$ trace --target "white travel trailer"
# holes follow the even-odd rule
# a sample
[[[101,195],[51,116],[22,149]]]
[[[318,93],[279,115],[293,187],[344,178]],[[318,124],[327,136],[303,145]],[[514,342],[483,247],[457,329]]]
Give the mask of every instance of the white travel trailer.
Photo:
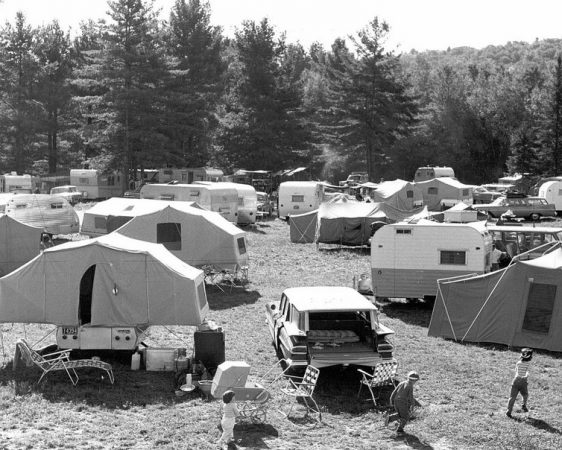
[[[296,214],[301,214],[318,209],[320,204],[324,198],[324,190],[325,186],[322,182],[314,181],[288,181],[280,184],[278,191],[278,214],[280,218],[288,219],[289,215]]]
[[[16,172],[12,172],[9,174],[0,175],[0,193],[24,193],[31,194],[33,191],[33,180],[31,175],[27,174],[19,175],[18,176]]]
[[[7,202],[5,206],[5,214],[23,223],[43,229],[47,233],[54,235],[63,234],[71,234],[79,232],[79,219],[77,213],[67,200],[60,196],[45,194],[14,194]]]
[[[255,224],[257,213],[257,194],[255,188],[251,185],[239,183],[223,182],[216,183],[210,182],[197,182],[194,184],[217,185],[224,187],[232,187],[237,191],[238,199],[238,208],[237,225],[248,225]]]
[[[425,167],[420,167],[416,170],[414,178],[414,182],[427,181],[436,178],[446,177],[455,178],[454,170],[450,167],[430,166]]]
[[[174,168],[163,168],[158,171],[158,183],[166,183],[174,181],[178,183],[187,184],[191,184],[200,181],[218,182],[223,180],[224,174],[222,170],[208,167],[204,167],[200,168],[184,168],[180,169]]]
[[[538,196],[546,199],[548,203],[554,204],[556,210],[559,215],[562,211],[562,181],[548,181],[543,183],[539,188]]]
[[[108,198],[122,196],[124,192],[123,179],[121,172],[103,173],[99,170],[93,169],[70,169],[70,184],[77,187],[77,190],[82,192],[85,200],[107,199]]]
[[[209,184],[147,184],[142,187],[140,191],[140,199],[149,199],[173,201],[184,201],[195,202],[200,206],[206,209],[220,213],[224,218],[233,223],[237,223],[238,207],[238,193],[234,188],[220,185],[220,183],[213,183]]]
[[[373,290],[376,296],[394,298],[415,298],[432,297],[436,295],[438,279],[474,273],[485,273],[491,270],[492,237],[486,227],[485,222],[477,222],[462,224],[439,223],[421,219],[418,223],[409,223],[403,222],[385,225],[375,232],[371,241],[371,265]]]

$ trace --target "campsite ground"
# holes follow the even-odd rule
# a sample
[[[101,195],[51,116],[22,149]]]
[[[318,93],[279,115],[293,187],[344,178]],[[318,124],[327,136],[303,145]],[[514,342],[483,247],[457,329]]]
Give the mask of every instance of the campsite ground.
[[[422,378],[416,386],[416,395],[422,404],[404,436],[397,436],[391,428],[384,428],[381,414],[372,408],[365,390],[358,399],[359,376],[354,368],[322,370],[316,396],[325,420],[320,424],[304,419],[300,407],[293,418],[287,419],[278,411],[288,406],[275,385],[269,388],[273,396],[268,403],[268,417],[265,425],[239,424],[235,429],[238,449],[370,449],[374,448],[459,449],[502,449],[562,449],[562,404],[559,389],[562,366],[560,355],[540,351],[536,353],[530,378],[530,414],[515,410],[514,419],[507,419],[504,413],[513,367],[518,357],[517,349],[456,343],[426,336],[432,310],[423,305],[393,302],[382,306],[384,323],[396,331],[395,355],[399,362],[399,378],[415,368]],[[129,369],[130,354],[119,359],[113,355],[101,354],[102,359],[111,361],[115,369],[115,385],[111,385],[96,372],[83,377],[77,387],[72,387],[63,373],[52,373],[38,387],[35,382],[40,374],[31,370],[11,371],[16,339],[26,337],[29,342],[36,342],[52,328],[43,326],[1,324],[2,366],[0,370],[0,448],[16,449],[39,448],[89,449],[120,448],[213,449],[219,435],[219,401],[206,401],[197,392],[178,398],[174,395],[174,374],[169,372],[134,372]],[[245,360],[251,367],[250,378],[257,379],[277,361],[264,321],[265,303],[279,298],[281,291],[287,287],[310,285],[353,285],[353,277],[370,270],[368,250],[290,243],[288,224],[279,220],[261,222],[247,233],[251,260],[248,286],[223,292],[213,285],[207,288],[211,312],[209,317],[225,329],[227,360]],[[146,343],[158,347],[192,347],[193,328],[174,327],[170,330],[155,328]]]

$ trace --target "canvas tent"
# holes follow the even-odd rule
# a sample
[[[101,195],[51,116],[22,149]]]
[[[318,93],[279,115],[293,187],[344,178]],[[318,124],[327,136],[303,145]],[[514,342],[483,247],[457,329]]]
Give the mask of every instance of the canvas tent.
[[[413,183],[398,179],[393,181],[386,181],[379,184],[376,189],[371,191],[370,195],[373,201],[383,203],[398,210],[409,211],[418,210],[423,204],[423,196],[420,188]]]
[[[441,336],[462,341],[504,344],[517,347],[529,347],[562,352],[562,250],[557,249],[547,255],[528,261],[519,261],[504,269],[484,275],[438,281],[438,291],[428,332],[429,336]]]
[[[466,203],[471,204],[473,200],[472,191],[473,193],[473,186],[464,184],[455,179],[448,177],[441,177],[421,182],[413,183],[422,191],[423,202],[429,211],[440,211],[462,201]]]
[[[159,210],[173,203],[173,201],[114,197],[98,203],[89,209],[85,210],[81,224],[80,233],[92,237],[96,237],[104,235],[117,229],[134,217],[145,214],[149,214]],[[179,204],[184,204],[193,206],[197,204],[190,202],[180,202]]]
[[[76,241],[49,248],[20,268],[0,279],[0,322],[41,323],[69,326],[78,326],[84,323],[83,318],[87,312],[90,326],[197,325],[202,322],[209,309],[206,296],[203,272],[184,263],[169,252],[161,245],[144,242],[113,234],[94,239]],[[89,277],[89,283],[83,283]],[[86,290],[83,285],[90,285]]]
[[[187,264],[198,267],[210,266],[226,271],[237,272],[243,267],[248,265],[249,257],[246,244],[246,233],[217,213],[185,205],[181,202],[170,202],[170,205],[163,205],[153,212],[135,217],[116,231],[121,235],[148,242],[161,243],[172,253]]]
[[[24,224],[6,215],[0,214],[0,277],[6,275],[29,261],[39,254],[41,249],[41,239],[42,229]]]
[[[354,200],[349,200],[346,195],[341,194],[328,202],[322,203],[317,211],[289,217],[291,242],[300,243],[309,243],[313,242],[329,244],[337,244],[354,246],[361,245],[367,245],[372,234],[372,224],[377,223],[391,223],[407,219],[427,217],[428,213],[425,207],[410,211],[404,211],[382,203],[359,202]]]

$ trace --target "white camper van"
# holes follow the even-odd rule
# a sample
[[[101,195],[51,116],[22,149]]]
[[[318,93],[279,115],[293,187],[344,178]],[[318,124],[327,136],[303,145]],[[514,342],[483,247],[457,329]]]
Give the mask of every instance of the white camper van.
[[[425,167],[420,167],[416,170],[414,178],[414,182],[418,182],[430,180],[436,178],[446,177],[455,178],[454,170],[450,167],[429,166]]]
[[[280,218],[288,219],[288,216],[292,214],[301,214],[318,209],[318,208],[324,197],[324,184],[317,181],[288,181],[280,184],[278,191],[278,214]]]
[[[211,184],[148,184],[143,186],[140,191],[140,198],[173,201],[184,201],[195,202],[200,206],[209,210],[217,212],[230,222],[237,223],[238,207],[238,192],[232,187],[223,186],[219,183],[213,183]]]
[[[409,223],[403,222],[385,225],[375,232],[371,241],[371,262],[373,290],[376,296],[394,298],[412,298],[435,297],[437,289],[437,279],[473,273],[481,273],[490,272],[491,266],[492,238],[486,227],[485,222],[478,222],[462,224],[439,223],[421,219],[418,223]]]
[[[124,192],[123,185],[123,176],[120,172],[104,173],[95,169],[70,169],[70,184],[77,187],[78,191],[82,192],[85,200],[107,199],[108,198],[122,196]]]
[[[251,185],[239,183],[223,182],[214,183],[212,182],[197,182],[194,184],[212,185],[216,185],[224,187],[230,187],[236,190],[238,197],[238,206],[237,225],[250,225],[256,223],[257,209],[257,194],[255,188]]]
[[[7,202],[5,206],[5,214],[25,224],[44,229],[45,232],[53,235],[64,234],[71,234],[79,232],[79,219],[76,212],[66,199],[55,195],[43,194],[14,194]]]
[[[542,184],[539,188],[538,196],[546,199],[548,203],[551,203],[555,205],[555,209],[559,215],[562,211],[562,181],[549,181]]]
[[[9,174],[0,175],[0,193],[24,193],[31,194],[33,191],[33,180],[31,175],[27,174],[19,175],[18,176],[16,172],[12,172]]]

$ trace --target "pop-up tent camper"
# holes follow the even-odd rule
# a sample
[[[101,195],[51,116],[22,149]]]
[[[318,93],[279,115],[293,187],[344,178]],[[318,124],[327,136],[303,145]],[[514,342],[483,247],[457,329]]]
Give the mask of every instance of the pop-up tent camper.
[[[413,183],[404,180],[396,179],[397,180],[383,182],[377,185],[376,189],[372,190],[370,194],[373,201],[383,203],[397,209],[397,210],[418,212],[423,205],[423,197],[421,189]]]
[[[32,259],[40,253],[42,229],[24,224],[6,215],[0,214],[0,276],[3,276],[18,268]]]
[[[440,336],[462,341],[504,344],[517,347],[529,347],[554,351],[562,351],[562,250],[557,249],[547,255],[528,261],[519,261],[501,270],[484,275],[439,280],[437,294],[428,333],[431,336]]]
[[[249,257],[246,244],[246,233],[217,213],[185,205],[181,202],[173,202],[149,214],[137,216],[118,229],[116,233],[132,238],[155,243],[161,243],[172,253],[187,264],[198,267],[211,266],[218,269],[233,272],[237,272],[248,265]],[[143,200],[148,203],[153,200]]]
[[[173,201],[114,197],[98,203],[89,209],[85,210],[80,230],[81,234],[93,237],[101,236],[116,230],[133,218],[140,215],[149,214],[160,210],[173,203]],[[197,205],[192,202],[180,202],[179,205]]]
[[[423,202],[429,211],[440,211],[462,201],[468,204],[472,204],[473,200],[473,186],[464,184],[453,178],[447,177],[435,178],[430,180],[414,183],[421,190],[423,198]]]
[[[115,233],[95,239],[76,241],[49,248],[23,266],[0,279],[0,322],[43,323],[58,325],[57,342],[63,348],[135,348],[137,339],[132,339],[135,326],[144,329],[152,325],[197,325],[202,322],[209,309],[206,296],[203,272],[186,264],[173,255],[162,245],[138,241]],[[131,327],[123,337],[118,335],[126,326]],[[84,336],[90,336],[97,342],[94,347]]]

